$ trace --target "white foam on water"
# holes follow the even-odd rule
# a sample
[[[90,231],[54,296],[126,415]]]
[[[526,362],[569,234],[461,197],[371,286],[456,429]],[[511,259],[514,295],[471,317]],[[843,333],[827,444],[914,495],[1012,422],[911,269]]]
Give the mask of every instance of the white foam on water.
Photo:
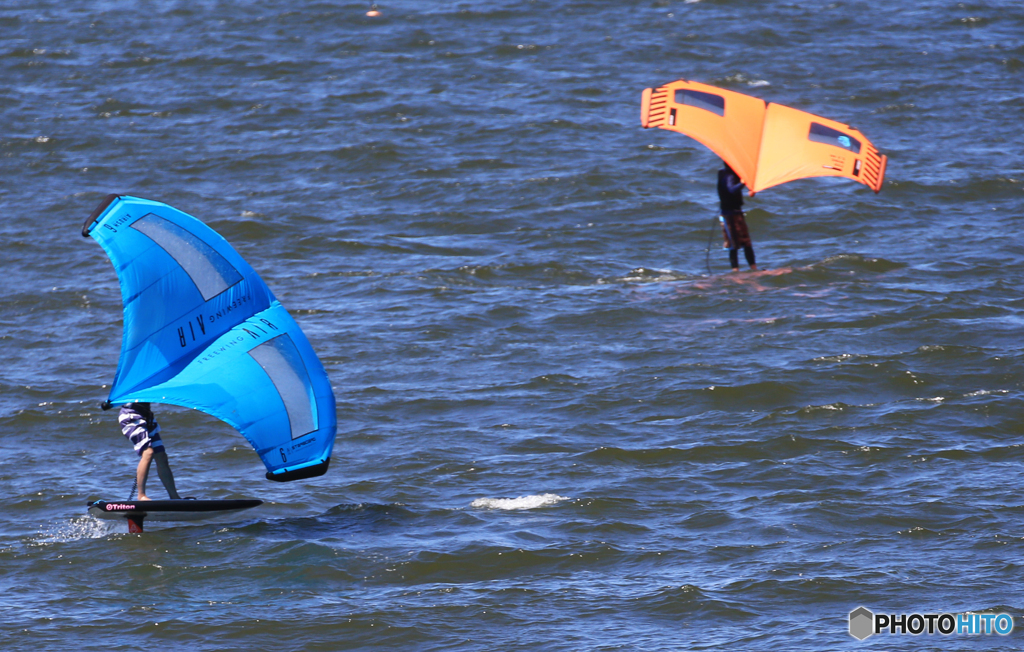
[[[88,516],[82,516],[52,525],[48,528],[39,532],[38,537],[32,542],[37,545],[45,545],[75,541],[83,539],[92,539],[103,538],[109,535],[112,529],[109,524]]]
[[[551,493],[546,494],[523,496],[515,498],[480,498],[475,500],[471,503],[471,507],[489,509],[514,510],[523,510],[549,506],[570,498]]]
[[[968,393],[963,395],[965,397],[969,397],[984,396],[994,394],[1005,394],[1009,393],[1009,390],[980,390]]]

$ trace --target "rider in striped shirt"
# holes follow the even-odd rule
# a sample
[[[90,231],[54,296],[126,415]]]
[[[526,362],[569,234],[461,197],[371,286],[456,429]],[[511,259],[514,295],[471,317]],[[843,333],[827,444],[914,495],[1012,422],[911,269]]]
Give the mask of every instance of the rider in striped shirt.
[[[164,446],[160,436],[160,427],[155,418],[149,403],[127,403],[120,409],[119,422],[123,433],[133,445],[140,458],[136,476],[138,491],[138,501],[150,500],[146,493],[146,484],[152,460],[156,460],[158,474],[171,499],[180,499],[169,464]]]

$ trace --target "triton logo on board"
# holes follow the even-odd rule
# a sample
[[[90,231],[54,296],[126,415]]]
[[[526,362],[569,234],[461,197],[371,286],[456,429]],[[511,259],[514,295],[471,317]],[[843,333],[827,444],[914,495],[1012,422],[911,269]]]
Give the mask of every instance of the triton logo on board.
[[[862,606],[849,612],[849,634],[862,641],[875,634],[908,634],[912,635],[929,634],[949,635],[954,634],[982,635],[993,634],[1004,636],[1013,632],[1014,624],[1012,616],[1006,613],[966,613],[922,614],[918,613],[904,614],[875,614]]]

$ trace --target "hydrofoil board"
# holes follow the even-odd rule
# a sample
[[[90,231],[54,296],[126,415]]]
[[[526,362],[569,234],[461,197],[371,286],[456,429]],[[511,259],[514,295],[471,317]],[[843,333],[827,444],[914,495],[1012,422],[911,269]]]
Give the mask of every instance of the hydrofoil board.
[[[114,520],[121,519],[128,520],[131,532],[142,532],[142,523],[144,519],[154,521],[191,521],[215,517],[259,506],[264,501],[256,499],[205,500],[193,499],[186,499],[168,500],[131,501],[116,501],[98,500],[88,503],[88,512],[95,517]]]

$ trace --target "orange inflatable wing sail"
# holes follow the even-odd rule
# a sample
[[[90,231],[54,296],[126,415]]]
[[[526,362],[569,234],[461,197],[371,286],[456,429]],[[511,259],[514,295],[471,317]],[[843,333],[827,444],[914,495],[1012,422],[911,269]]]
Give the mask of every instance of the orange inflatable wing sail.
[[[679,80],[654,89],[645,89],[642,98],[641,124],[646,128],[656,127],[682,133],[705,145],[731,166],[748,188],[753,188],[758,166],[759,149],[761,145],[766,103],[760,99],[696,82]]]
[[[767,107],[754,184],[747,184],[752,194],[791,180],[819,176],[834,176],[843,177],[865,184],[877,193],[881,189],[887,161],[859,131],[847,125],[774,103]]]
[[[641,121],[644,128],[656,127],[682,133],[702,143],[729,164],[748,188],[751,195],[787,181],[814,176],[839,176],[863,183],[876,192],[880,191],[884,178],[887,161],[861,133],[850,126],[777,104],[767,104],[762,100],[736,92],[686,80],[679,80],[654,89],[645,89],[642,96]]]

